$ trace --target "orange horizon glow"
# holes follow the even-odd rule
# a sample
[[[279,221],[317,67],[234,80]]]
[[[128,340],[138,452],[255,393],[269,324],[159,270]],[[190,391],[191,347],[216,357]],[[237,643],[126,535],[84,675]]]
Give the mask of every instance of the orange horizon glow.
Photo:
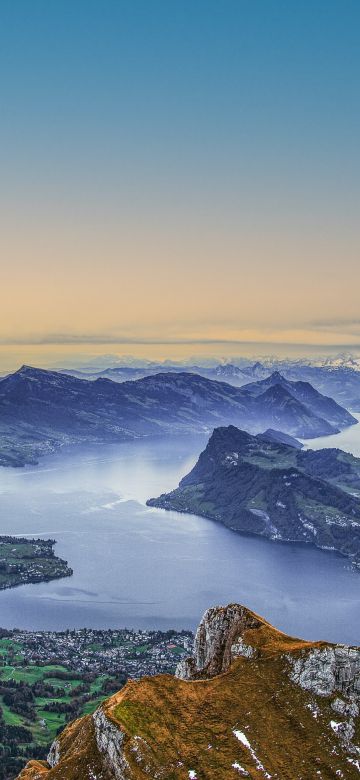
[[[357,349],[360,344],[360,262],[358,142],[358,24],[349,11],[314,8],[308,4],[261,4],[228,2],[223,9],[211,1],[203,15],[200,4],[136,4],[110,2],[105,14],[102,4],[76,3],[70,13],[66,3],[41,3],[41,12],[27,14],[14,2],[1,9],[4,33],[0,55],[4,73],[0,151],[4,151],[0,192],[0,371],[24,362],[51,364],[67,356],[111,351],[159,359],[203,354],[225,356],[269,352]]]

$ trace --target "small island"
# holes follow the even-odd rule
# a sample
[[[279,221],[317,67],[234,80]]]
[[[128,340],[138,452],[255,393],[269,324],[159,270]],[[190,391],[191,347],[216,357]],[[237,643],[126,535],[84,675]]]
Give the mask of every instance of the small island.
[[[32,539],[10,536],[0,536],[0,590],[23,584],[45,582],[55,579],[73,575],[73,570],[69,567],[67,561],[55,556],[54,550],[55,540]]]

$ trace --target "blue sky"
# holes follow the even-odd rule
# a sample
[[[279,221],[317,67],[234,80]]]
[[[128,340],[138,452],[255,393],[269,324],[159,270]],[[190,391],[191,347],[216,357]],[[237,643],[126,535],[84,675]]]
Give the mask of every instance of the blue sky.
[[[356,284],[360,281],[358,268],[359,152],[360,3],[356,2],[286,2],[270,0],[176,1],[2,0],[0,7],[1,201],[4,224],[2,243],[7,301],[17,295],[23,306],[21,319],[5,308],[0,326],[4,345],[14,337],[24,344],[56,335],[114,338],[159,338],[164,331],[173,339],[290,340],[321,344],[333,323],[335,345],[358,340]],[[170,267],[179,300],[169,305],[172,288],[168,278]],[[117,307],[113,288],[123,291],[122,307]]]
[[[355,164],[359,123],[359,56],[360,5],[354,2],[274,2],[270,0],[227,0],[220,2],[147,0],[143,2],[38,0],[2,0],[1,9],[2,137],[15,164],[46,157],[52,164],[80,156],[83,163],[95,149],[101,156],[99,167],[116,152],[118,165],[130,154],[134,165],[154,156],[160,164],[199,160],[210,167],[244,161],[245,151],[270,168],[288,164],[300,173],[304,162],[322,166],[332,152],[334,166]]]

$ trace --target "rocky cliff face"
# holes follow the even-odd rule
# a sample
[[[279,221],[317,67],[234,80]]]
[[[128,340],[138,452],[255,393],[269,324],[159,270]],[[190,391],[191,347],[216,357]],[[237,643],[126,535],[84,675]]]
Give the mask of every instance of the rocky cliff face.
[[[23,780],[146,780],[235,780],[239,777],[291,780],[354,778],[360,774],[360,648],[297,640],[279,632],[263,619],[241,605],[232,604],[226,607],[215,607],[206,612],[197,631],[193,657],[180,665],[176,677],[165,675],[131,682],[120,692],[105,702],[96,712],[69,725],[52,747],[47,762],[30,761],[19,777]]]
[[[233,604],[223,608],[215,607],[207,610],[196,632],[193,657],[179,663],[175,675],[181,679],[201,679],[212,677],[228,670],[234,658],[241,656],[250,657],[254,654],[254,648],[250,645],[246,645],[243,640],[244,634],[248,629],[261,628],[261,621],[242,605]]]

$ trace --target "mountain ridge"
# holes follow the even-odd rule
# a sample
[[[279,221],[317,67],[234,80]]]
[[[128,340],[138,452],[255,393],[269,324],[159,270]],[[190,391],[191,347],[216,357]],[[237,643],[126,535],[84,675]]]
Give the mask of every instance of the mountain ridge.
[[[309,385],[303,391],[301,400],[291,393],[292,385],[283,381],[273,382],[270,388],[260,382],[238,388],[231,385],[186,372],[158,374],[118,384],[104,377],[91,381],[56,372],[25,366],[0,381],[0,465],[20,465],[37,462],[38,457],[63,445],[90,442],[122,441],[147,436],[208,433],[219,424],[236,424],[254,432],[259,432],[268,428],[281,428],[285,433],[303,438],[336,433],[340,428],[357,422],[348,412],[333,401],[322,396]],[[298,389],[294,386],[294,393],[299,395]]]
[[[267,378],[275,371],[279,371],[283,376],[292,381],[308,381],[320,392],[335,399],[341,406],[360,412],[360,360],[349,356],[339,356],[336,358],[323,361],[290,360],[276,358],[257,360],[253,363],[244,359],[235,359],[231,362],[223,362],[216,365],[205,365],[200,361],[191,364],[161,363],[151,362],[141,365],[123,362],[115,368],[110,365],[100,370],[59,369],[66,373],[82,378],[95,379],[101,375],[106,376],[120,382],[162,372],[166,370],[176,372],[184,371],[198,374],[211,379],[224,379],[232,385],[240,387],[259,379]]]
[[[229,780],[244,776],[254,780],[308,780],[315,777],[352,779],[359,776],[359,750],[360,648],[323,642],[311,642],[291,637],[278,630],[254,612],[239,604],[230,605],[210,608],[202,618],[196,636],[193,657],[180,664],[176,677],[164,675],[129,682],[122,690],[103,703],[94,713],[70,724],[52,745],[47,762],[30,761],[19,776],[19,780],[146,780],[153,777],[162,780]]]

